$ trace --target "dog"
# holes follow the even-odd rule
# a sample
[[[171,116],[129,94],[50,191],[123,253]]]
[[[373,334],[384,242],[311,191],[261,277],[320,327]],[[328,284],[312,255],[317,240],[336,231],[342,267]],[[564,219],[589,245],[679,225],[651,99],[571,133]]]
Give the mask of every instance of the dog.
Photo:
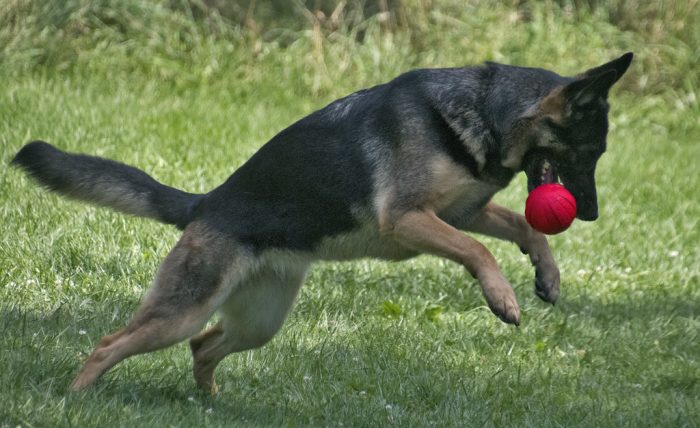
[[[488,63],[475,67],[412,70],[389,82],[346,96],[307,116],[277,134],[218,187],[206,194],[188,193],[163,185],[138,169],[103,158],[67,153],[39,140],[25,145],[12,161],[42,185],[62,195],[177,226],[184,233],[162,263],[154,281],[130,323],[124,329],[101,339],[70,387],[74,390],[84,389],[121,360],[190,339],[196,385],[215,394],[214,368],[226,355],[262,346],[278,332],[291,308],[309,265],[315,260],[346,260],[367,257],[401,261],[427,252],[460,263],[479,282],[489,308],[505,323],[520,324],[520,310],[512,288],[501,272],[493,255],[466,231],[515,242],[535,266],[535,292],[542,299],[553,304],[559,296],[560,275],[545,236],[529,226],[524,217],[489,201],[522,170],[527,176],[528,190],[560,179],[577,200],[577,218],[590,222],[598,217],[595,177],[596,163],[606,148],[610,88],[626,72],[633,58],[632,52],[570,78],[547,70]],[[201,331],[216,311],[221,315],[217,325]]]

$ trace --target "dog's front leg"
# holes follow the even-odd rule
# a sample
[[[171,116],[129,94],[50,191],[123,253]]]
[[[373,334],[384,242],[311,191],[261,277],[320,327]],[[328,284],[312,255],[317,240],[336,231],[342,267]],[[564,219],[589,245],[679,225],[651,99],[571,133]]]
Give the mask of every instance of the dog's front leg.
[[[480,283],[484,295],[492,312],[505,322],[519,325],[520,319],[520,311],[512,287],[506,280],[500,270],[493,255],[479,242],[444,222],[432,210],[414,210],[399,216],[382,230],[401,244],[415,250],[445,257],[462,264]]]
[[[554,304],[560,294],[560,273],[549,247],[545,235],[533,229],[527,222],[523,216],[497,204],[489,203],[475,220],[466,227],[467,230],[516,243],[524,254],[528,254],[536,271],[535,286],[535,293],[543,300]]]

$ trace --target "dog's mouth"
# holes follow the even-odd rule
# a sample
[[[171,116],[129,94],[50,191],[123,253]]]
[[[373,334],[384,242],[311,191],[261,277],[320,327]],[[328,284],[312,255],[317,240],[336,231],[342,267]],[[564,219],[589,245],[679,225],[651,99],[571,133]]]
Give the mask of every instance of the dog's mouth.
[[[528,179],[528,192],[530,192],[542,184],[558,183],[559,179],[555,163],[546,154],[540,153],[534,153],[526,157],[524,164],[524,170]]]

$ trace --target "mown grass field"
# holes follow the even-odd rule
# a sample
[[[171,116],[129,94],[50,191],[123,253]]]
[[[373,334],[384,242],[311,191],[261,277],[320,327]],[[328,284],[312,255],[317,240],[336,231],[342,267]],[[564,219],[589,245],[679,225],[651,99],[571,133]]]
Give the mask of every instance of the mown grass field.
[[[0,9],[0,220],[0,426],[610,426],[698,426],[700,419],[700,129],[699,84],[700,28],[689,24],[700,16],[695,2],[644,2],[631,9],[619,5],[590,10],[563,2],[531,6],[412,2],[388,12],[362,15],[350,4],[332,21],[333,6],[324,16],[299,9],[286,26],[251,14],[243,24],[224,14],[206,14],[192,5],[169,8],[164,3],[74,2],[59,7],[33,2],[9,2]],[[64,149],[108,157],[140,167],[160,181],[191,192],[204,192],[219,184],[276,132],[341,95],[381,82],[415,67],[464,65],[489,60],[550,68],[571,75],[632,49],[638,55],[622,85],[613,91],[609,147],[598,167],[600,219],[594,223],[575,222],[570,230],[549,240],[562,272],[562,294],[555,308],[533,296],[533,269],[514,245],[483,238],[516,290],[523,313],[519,329],[503,324],[486,307],[476,283],[457,265],[427,255],[401,264],[372,261],[318,264],[312,269],[293,312],[280,334],[265,348],[228,357],[216,371],[221,393],[214,398],[197,392],[190,373],[191,359],[186,344],[124,361],[85,393],[65,393],[72,377],[100,337],[125,325],[162,259],[179,236],[174,228],[73,202],[45,193],[7,163],[26,141],[42,138]],[[521,176],[496,200],[522,212],[526,189]]]

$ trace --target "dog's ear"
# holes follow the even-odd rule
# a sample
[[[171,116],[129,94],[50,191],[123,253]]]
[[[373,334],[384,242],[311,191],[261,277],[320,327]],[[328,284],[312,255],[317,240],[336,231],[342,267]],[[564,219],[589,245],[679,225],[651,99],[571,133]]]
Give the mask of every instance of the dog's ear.
[[[607,99],[610,88],[627,71],[633,58],[633,52],[628,52],[620,57],[603,65],[590,69],[575,77],[573,82],[553,90],[540,101],[537,112],[542,117],[547,117],[557,123],[562,123],[578,109],[584,109],[589,105],[599,99]]]
[[[582,108],[592,103],[601,98],[606,100],[611,87],[618,79],[616,71],[612,70],[608,70],[598,74],[577,80],[567,85],[563,89],[563,95],[572,109]]]
[[[586,71],[578,77],[591,77],[602,74],[611,70],[616,72],[616,77],[615,81],[619,80],[625,73],[630,65],[634,55],[632,52],[628,52],[616,59],[600,66],[592,68]]]
[[[540,100],[536,108],[529,110],[529,115],[535,115],[541,118],[546,118],[558,124],[564,124],[574,112],[584,109],[601,99],[605,100],[611,87],[617,79],[617,73],[613,70],[608,70],[596,75],[587,77],[582,77],[566,85],[555,88],[548,94]]]

